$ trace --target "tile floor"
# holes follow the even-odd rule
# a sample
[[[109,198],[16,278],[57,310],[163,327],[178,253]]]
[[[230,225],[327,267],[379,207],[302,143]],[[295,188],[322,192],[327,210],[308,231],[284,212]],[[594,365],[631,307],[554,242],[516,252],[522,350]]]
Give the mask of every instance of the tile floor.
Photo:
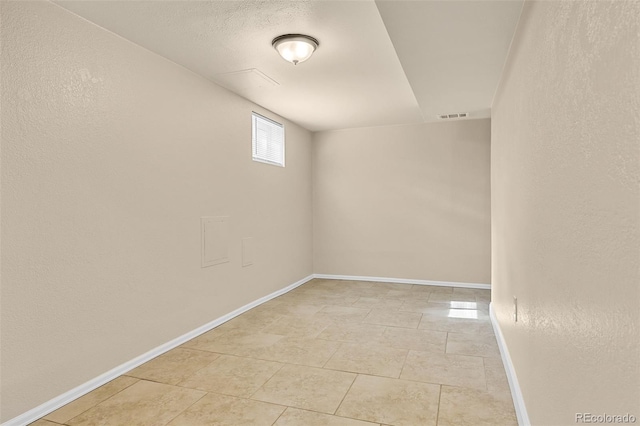
[[[488,315],[489,291],[443,287],[316,279],[284,295],[255,308],[137,368],[33,423],[37,426],[69,425],[178,426],[224,425],[233,426],[344,426],[517,425],[506,377]]]

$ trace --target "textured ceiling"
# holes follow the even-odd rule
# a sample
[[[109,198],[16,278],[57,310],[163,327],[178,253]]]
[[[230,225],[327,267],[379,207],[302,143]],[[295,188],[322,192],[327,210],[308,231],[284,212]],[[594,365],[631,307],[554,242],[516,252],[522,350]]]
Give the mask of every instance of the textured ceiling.
[[[74,1],[60,0],[55,3],[129,40],[161,55],[313,131],[434,121],[437,113],[470,112],[472,117],[488,117],[492,99],[522,5],[521,0],[503,1],[323,1],[319,0],[305,1]],[[320,47],[310,60],[297,67],[280,58],[271,46],[271,39],[284,33],[305,33],[319,39]]]

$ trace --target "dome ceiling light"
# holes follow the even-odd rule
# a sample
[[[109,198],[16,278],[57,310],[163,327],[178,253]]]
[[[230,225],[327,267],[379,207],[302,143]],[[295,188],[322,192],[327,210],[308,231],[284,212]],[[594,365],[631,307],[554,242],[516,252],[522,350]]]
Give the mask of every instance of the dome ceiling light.
[[[305,61],[310,58],[319,45],[318,40],[310,36],[299,34],[286,34],[274,38],[272,42],[273,47],[276,49],[282,58],[296,65]]]

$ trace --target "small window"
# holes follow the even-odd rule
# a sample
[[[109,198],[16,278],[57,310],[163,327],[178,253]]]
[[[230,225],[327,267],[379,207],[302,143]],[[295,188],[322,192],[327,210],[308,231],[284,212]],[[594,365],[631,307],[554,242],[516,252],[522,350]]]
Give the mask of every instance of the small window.
[[[252,154],[253,160],[284,167],[285,157],[285,152],[284,129],[283,125],[260,115],[256,113],[252,113]]]

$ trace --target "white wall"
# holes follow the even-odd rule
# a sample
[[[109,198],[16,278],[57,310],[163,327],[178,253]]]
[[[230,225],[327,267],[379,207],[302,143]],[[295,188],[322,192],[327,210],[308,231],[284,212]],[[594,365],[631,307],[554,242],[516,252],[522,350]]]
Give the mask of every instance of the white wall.
[[[531,422],[535,425],[576,425],[576,413],[611,414],[631,413],[640,418],[640,36],[640,3],[619,1],[576,2],[571,1],[525,2],[523,13],[492,112],[492,302],[514,364]],[[518,297],[519,322],[513,323],[513,295]]]
[[[98,27],[48,2],[2,2],[2,82],[2,186],[1,413],[0,421],[6,421],[146,351],[312,273],[311,134],[286,120],[286,169],[251,161],[251,110],[281,119],[172,63]],[[225,215],[231,216],[230,263],[201,269],[200,216]],[[255,265],[243,269],[240,263],[241,237],[256,238]]]
[[[490,120],[482,119],[414,125],[365,128],[314,133],[313,142],[314,268],[315,273],[480,283],[490,283]]]

